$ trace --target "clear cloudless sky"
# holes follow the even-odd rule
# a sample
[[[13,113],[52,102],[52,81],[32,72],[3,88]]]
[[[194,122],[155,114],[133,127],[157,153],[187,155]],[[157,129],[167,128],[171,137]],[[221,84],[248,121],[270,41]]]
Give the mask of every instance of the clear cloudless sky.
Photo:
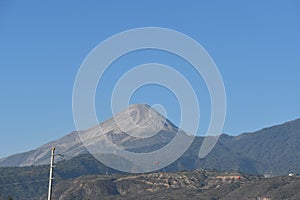
[[[300,3],[296,0],[278,1],[274,0],[264,1],[255,0],[251,1],[197,1],[156,0],[148,1],[57,1],[29,1],[0,0],[0,157],[33,149],[45,143],[63,136],[71,131],[75,130],[72,113],[72,91],[76,74],[82,62],[91,50],[102,41],[114,34],[130,29],[149,26],[170,28],[181,32],[193,38],[205,48],[217,65],[223,78],[227,95],[227,116],[224,128],[225,133],[233,135],[257,130],[269,126],[300,118]],[[170,65],[178,63],[172,56],[159,54],[159,52],[150,51],[131,55],[117,61],[104,79],[107,86],[99,84],[96,106],[99,120],[101,121],[111,116],[109,109],[110,88],[115,80],[123,71],[118,69],[118,65],[133,67],[135,65],[157,60],[164,62],[170,57]],[[179,119],[174,95],[166,89],[154,85],[141,88],[132,96],[132,103],[160,103],[166,106],[169,118],[176,124]],[[202,108],[205,117],[209,111],[205,96]],[[182,71],[189,77],[189,71]]]

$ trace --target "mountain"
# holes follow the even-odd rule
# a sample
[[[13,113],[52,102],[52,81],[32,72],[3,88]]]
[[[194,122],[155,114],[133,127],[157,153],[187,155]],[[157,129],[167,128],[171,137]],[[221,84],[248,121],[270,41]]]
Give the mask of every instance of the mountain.
[[[159,149],[169,143],[175,135],[178,130],[179,133],[186,134],[180,130],[164,117],[149,106],[144,104],[131,105],[129,108],[119,113],[112,118],[100,124],[103,134],[99,129],[99,125],[85,131],[73,132],[55,141],[50,142],[34,150],[0,159],[0,167],[15,166],[24,166],[49,164],[50,152],[51,147],[55,146],[59,153],[64,155],[67,158],[71,158],[80,154],[84,154],[88,152],[86,148],[93,148],[93,145],[105,144],[111,142],[126,150],[129,150],[135,152],[150,152]],[[80,139],[84,139],[86,146],[84,146]],[[148,138],[137,138],[133,136],[142,136]],[[153,137],[152,134],[156,134]]]
[[[251,133],[246,133],[236,136],[231,136],[222,134],[214,148],[205,158],[201,159],[197,156],[204,139],[203,137],[196,137],[190,147],[180,158],[170,165],[161,170],[164,171],[173,171],[201,169],[215,169],[223,171],[238,171],[250,174],[268,174],[272,176],[285,175],[289,173],[293,173],[300,174],[300,119],[264,129]],[[0,166],[27,166],[34,165],[49,164],[50,150],[51,146],[56,146],[58,153],[66,155],[63,159],[68,159],[73,158],[79,155],[90,156],[80,140],[79,135],[86,137],[87,148],[91,148],[93,144],[98,143],[105,144],[109,141],[129,151],[141,153],[154,151],[168,144],[174,137],[176,133],[188,135],[183,131],[179,129],[157,112],[146,105],[132,105],[127,109],[119,113],[114,117],[100,124],[103,130],[103,135],[99,131],[99,126],[80,132],[73,132],[62,138],[44,145],[35,150],[1,159]],[[136,138],[135,136],[147,135],[149,138]],[[156,135],[152,136],[157,130],[161,130]]]

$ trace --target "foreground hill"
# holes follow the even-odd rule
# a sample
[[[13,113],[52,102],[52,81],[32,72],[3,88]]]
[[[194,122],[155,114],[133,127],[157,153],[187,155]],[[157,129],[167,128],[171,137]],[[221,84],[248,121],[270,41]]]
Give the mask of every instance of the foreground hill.
[[[265,178],[254,176],[249,176],[238,173],[228,173],[204,170],[198,170],[190,172],[162,173],[154,173],[138,175],[97,175],[85,176],[74,179],[62,181],[54,187],[53,198],[62,200],[101,199],[224,199],[228,200],[235,199],[261,199],[265,198],[274,200],[279,199],[300,199],[300,177],[283,177]],[[45,199],[46,193],[41,199]]]

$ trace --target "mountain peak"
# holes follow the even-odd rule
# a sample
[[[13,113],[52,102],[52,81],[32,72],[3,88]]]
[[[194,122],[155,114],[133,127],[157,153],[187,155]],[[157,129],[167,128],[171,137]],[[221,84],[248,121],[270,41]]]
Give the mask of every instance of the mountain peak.
[[[102,123],[101,127],[105,133],[113,130],[116,134],[118,132],[122,133],[126,133],[132,136],[145,138],[150,137],[154,135],[160,131],[167,128],[175,128],[165,117],[150,106],[146,104],[132,104],[126,109],[118,113],[112,118]]]
[[[131,104],[129,107],[129,109],[143,110],[147,110],[148,109],[152,107],[147,104]]]

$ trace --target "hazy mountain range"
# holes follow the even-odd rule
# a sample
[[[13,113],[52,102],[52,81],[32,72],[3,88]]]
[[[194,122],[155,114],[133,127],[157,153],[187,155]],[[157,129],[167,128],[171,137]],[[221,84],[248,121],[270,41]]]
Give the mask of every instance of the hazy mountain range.
[[[218,142],[210,154],[203,159],[198,158],[199,149],[203,141],[204,137],[196,137],[193,143],[180,159],[164,169],[166,171],[189,170],[204,168],[215,169],[225,171],[239,171],[252,174],[261,174],[282,175],[290,173],[300,173],[300,119],[251,133],[245,133],[237,136],[221,135]],[[101,124],[104,134],[100,135],[98,125],[80,133],[88,138],[88,144],[92,146],[96,143],[105,145],[108,140],[127,150],[135,152],[149,152],[159,149],[169,143],[179,130],[179,134],[187,134],[179,129],[157,112],[148,106],[143,104],[129,106],[129,108]],[[24,166],[48,164],[50,156],[50,147],[56,146],[58,153],[66,155],[64,159],[69,159],[82,154],[88,154],[87,150],[82,143],[77,132],[73,132],[55,141],[46,144],[34,150],[0,159],[0,166]],[[161,130],[155,136],[147,138],[137,138],[129,135],[134,135],[150,134],[158,130]],[[146,130],[140,127],[148,127]]]

